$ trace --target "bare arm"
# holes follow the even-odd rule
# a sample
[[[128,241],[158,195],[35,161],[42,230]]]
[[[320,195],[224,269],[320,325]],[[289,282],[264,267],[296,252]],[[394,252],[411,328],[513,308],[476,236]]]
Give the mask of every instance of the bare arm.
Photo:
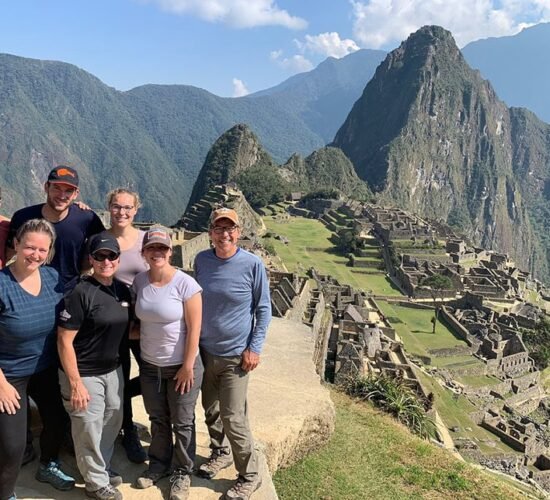
[[[10,415],[15,415],[16,411],[20,409],[20,405],[19,401],[21,398],[18,392],[7,380],[4,375],[2,370],[0,368],[0,413],[6,413]]]
[[[176,381],[176,390],[182,394],[190,391],[194,383],[194,374],[193,369],[198,349],[202,318],[202,297],[200,292],[194,295],[183,304],[185,315],[186,330],[187,329],[183,364],[174,377]]]
[[[69,381],[71,392],[71,404],[74,410],[85,410],[90,399],[89,394],[81,379],[77,363],[76,355],[73,344],[74,339],[78,330],[69,330],[62,327],[58,327],[57,343],[60,360],[64,371]]]

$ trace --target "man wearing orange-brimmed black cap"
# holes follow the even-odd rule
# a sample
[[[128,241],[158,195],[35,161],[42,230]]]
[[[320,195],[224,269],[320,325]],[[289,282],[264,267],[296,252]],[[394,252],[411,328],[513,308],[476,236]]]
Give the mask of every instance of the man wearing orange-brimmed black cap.
[[[45,183],[46,203],[26,207],[14,213],[11,221],[7,244],[7,255],[9,259],[13,254],[13,239],[18,228],[28,220],[38,218],[46,219],[54,225],[57,237],[55,243],[55,254],[50,265],[58,271],[63,282],[66,291],[72,290],[76,284],[81,273],[85,243],[89,237],[105,229],[97,214],[90,210],[84,210],[73,204],[79,193],[79,179],[77,171],[71,167],[60,165],[51,170]]]

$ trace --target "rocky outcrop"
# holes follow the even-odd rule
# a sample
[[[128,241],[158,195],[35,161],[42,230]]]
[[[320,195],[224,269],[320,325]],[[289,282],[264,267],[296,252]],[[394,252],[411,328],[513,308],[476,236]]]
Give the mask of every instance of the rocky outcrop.
[[[292,155],[289,159],[279,170],[284,179],[297,191],[308,192],[329,189],[336,189],[346,195],[358,200],[367,200],[372,197],[372,193],[365,182],[358,177],[351,162],[339,148],[331,147],[323,147],[305,158],[297,154]]]
[[[543,216],[540,223],[534,219],[534,204],[539,203],[543,212],[550,196],[549,182],[550,127],[522,110],[509,109],[499,100],[490,84],[468,66],[449,32],[439,27],[429,26],[420,29],[386,57],[335,137],[334,144],[342,149],[351,160],[357,172],[375,191],[380,202],[393,204],[429,217],[443,219],[482,246],[511,254],[517,263],[540,277],[548,277],[548,248],[541,235],[548,233]]]
[[[234,181],[239,174],[255,166],[276,167],[269,154],[264,150],[257,137],[248,126],[239,123],[220,136],[210,149],[193,188],[188,204],[188,209],[202,198],[214,186],[228,183]]]

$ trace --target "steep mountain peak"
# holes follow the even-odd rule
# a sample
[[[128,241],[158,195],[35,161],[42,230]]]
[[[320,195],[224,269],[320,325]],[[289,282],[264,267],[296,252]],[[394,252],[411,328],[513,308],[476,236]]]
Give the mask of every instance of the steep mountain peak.
[[[420,29],[387,56],[376,72],[335,137],[334,145],[340,147],[351,160],[357,172],[378,194],[379,200],[431,217],[440,218],[454,225],[477,243],[512,254],[522,266],[539,269],[539,276],[545,273],[547,265],[534,250],[536,246],[521,187],[522,180],[515,174],[516,134],[526,134],[518,131],[518,120],[512,120],[510,110],[499,100],[489,82],[481,79],[479,73],[468,66],[449,32],[439,27],[427,26]],[[543,150],[537,145],[530,158],[544,158]],[[522,241],[517,241],[513,234],[524,234]]]
[[[189,207],[201,199],[207,191],[217,185],[226,184],[235,180],[238,175],[254,166],[276,166],[271,157],[265,150],[258,138],[246,124],[237,124],[221,135],[215,142],[209,151],[194,186],[188,205]]]

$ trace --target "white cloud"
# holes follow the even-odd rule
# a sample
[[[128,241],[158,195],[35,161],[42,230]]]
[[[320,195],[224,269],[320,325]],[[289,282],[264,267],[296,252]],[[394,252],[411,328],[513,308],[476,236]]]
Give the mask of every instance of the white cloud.
[[[282,68],[293,74],[312,70],[314,66],[313,63],[303,56],[304,55],[297,54],[289,58],[282,57],[282,51],[280,50],[270,52],[270,59],[278,64]]]
[[[312,53],[321,54],[327,57],[341,58],[359,49],[359,47],[354,40],[348,39],[341,39],[337,32],[327,32],[316,35],[306,35],[304,38],[304,42],[297,40],[294,41],[302,53],[308,51]]]
[[[550,20],[550,0],[365,0],[350,0],[353,10],[354,23],[353,30],[355,38],[362,47],[391,49],[423,25],[439,25],[451,31],[457,43],[461,47],[474,40],[488,37],[512,35],[533,24]]]
[[[232,80],[233,88],[233,97],[242,97],[247,95],[250,93],[248,89],[243,81],[237,78],[233,78]]]
[[[304,29],[308,23],[302,18],[293,16],[283,9],[279,8],[274,0],[140,0],[144,2],[156,4],[166,11],[182,15],[188,14],[196,16],[206,21],[224,23],[236,28],[249,28],[257,26],[277,25],[293,29]]]

